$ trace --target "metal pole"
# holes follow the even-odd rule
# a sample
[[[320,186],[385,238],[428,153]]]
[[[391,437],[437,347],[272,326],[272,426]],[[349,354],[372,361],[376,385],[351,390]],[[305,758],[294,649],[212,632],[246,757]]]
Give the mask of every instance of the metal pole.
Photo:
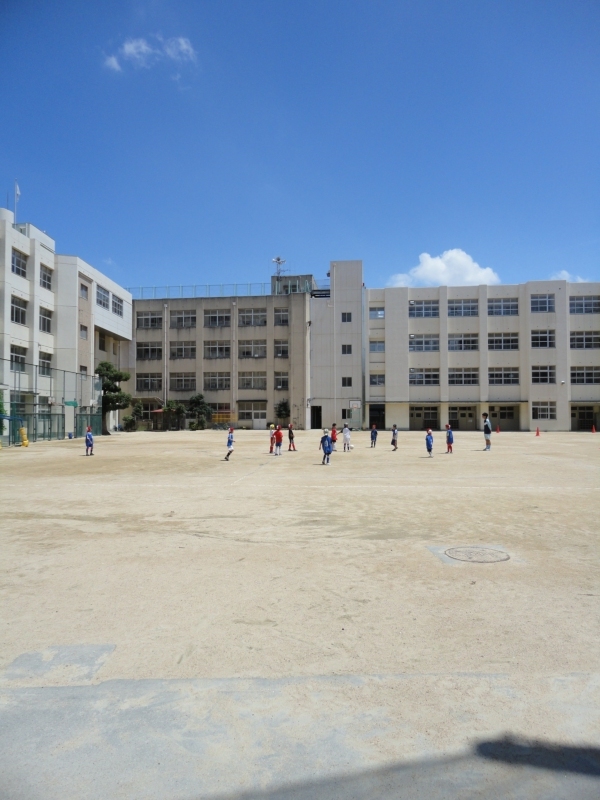
[[[163,306],[164,310],[163,318],[164,334],[164,345],[163,360],[164,366],[163,370],[164,376],[163,378],[164,382],[163,392],[164,402],[165,405],[167,401],[167,310],[168,306],[165,302]],[[164,424],[164,418],[163,421]]]

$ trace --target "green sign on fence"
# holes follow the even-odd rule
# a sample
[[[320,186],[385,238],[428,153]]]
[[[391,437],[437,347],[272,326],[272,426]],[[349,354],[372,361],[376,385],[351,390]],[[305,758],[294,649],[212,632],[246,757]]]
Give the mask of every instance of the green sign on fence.
[[[75,408],[79,407],[78,406],[78,402],[76,400],[70,401],[66,400],[68,401],[64,401],[64,405],[67,406],[71,406]]]

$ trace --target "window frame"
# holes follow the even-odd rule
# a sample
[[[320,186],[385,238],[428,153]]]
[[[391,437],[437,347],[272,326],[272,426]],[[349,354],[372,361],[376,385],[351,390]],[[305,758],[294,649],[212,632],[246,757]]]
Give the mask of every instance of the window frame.
[[[197,347],[196,341],[190,340],[191,341],[170,342],[170,360],[192,359],[196,359]]]
[[[555,293],[543,293],[541,294],[530,294],[530,313],[555,313]]]
[[[600,366],[594,365],[589,366],[571,366],[570,373],[572,385],[595,385],[600,384]],[[582,378],[580,379],[574,379],[575,378]]]
[[[169,372],[169,391],[173,392],[182,391],[196,391],[197,381],[196,372]]]
[[[409,368],[409,386],[440,386],[440,372],[439,368],[429,368],[416,367],[412,368]],[[418,376],[423,376],[421,381]]]
[[[195,309],[185,310],[171,310],[169,324],[170,329],[195,329],[197,326],[197,313]]]
[[[136,373],[136,392],[162,392],[163,388],[163,378],[162,373]]]
[[[274,310],[274,326],[289,326],[289,308],[277,307]]]
[[[203,358],[206,360],[229,359],[231,358],[231,340],[205,340],[203,343]],[[216,351],[216,355],[210,354],[212,350]],[[224,354],[219,354],[221,350]]]
[[[556,365],[531,365],[531,383],[537,385],[552,385],[556,384]],[[547,380],[543,379],[545,375],[548,379]]]
[[[123,317],[124,303],[123,299],[113,293],[112,296],[111,305],[112,313],[120,317]]]
[[[448,386],[475,386],[479,385],[479,367],[452,367],[448,369]],[[460,376],[461,380],[457,380]]]
[[[385,306],[369,306],[369,320],[374,320],[385,319]]]
[[[96,305],[108,311],[110,307],[110,291],[104,287],[96,283]]]
[[[369,386],[374,387],[381,386],[385,386],[385,373],[369,373]]]
[[[448,299],[448,317],[478,317],[479,315],[478,311],[479,305],[478,299]]]
[[[433,300],[409,300],[409,318],[439,318],[439,299]]]
[[[27,313],[28,301],[25,300],[15,295],[11,295],[11,323],[27,326]]]
[[[238,359],[265,358],[267,357],[267,340],[252,340],[238,340]]]
[[[341,314],[341,320],[342,324],[351,323],[352,321],[352,312],[346,312],[342,311]]]
[[[534,401],[532,404],[532,420],[557,420],[556,409],[556,401]],[[539,413],[547,410],[547,415]]]
[[[555,349],[556,345],[556,333],[554,329],[536,329],[531,331],[531,349]],[[546,340],[546,344],[542,343]]]
[[[218,328],[231,327],[231,309],[204,309],[203,315],[205,328]]]
[[[83,340],[88,340],[88,326],[81,324],[80,323],[79,330],[79,338]]]
[[[467,333],[454,333],[452,334],[448,334],[448,351],[453,352],[479,351],[479,334]],[[474,342],[475,346],[465,346],[468,344],[473,344]]]
[[[160,311],[136,311],[136,329],[147,330],[158,330],[163,328],[163,313]],[[150,323],[157,323],[155,324],[147,324],[140,325],[140,321],[146,321]]]
[[[595,349],[600,348],[600,331],[570,331],[570,349],[580,350]],[[580,343],[576,342],[579,337]]]
[[[488,351],[519,351],[519,333],[507,333],[501,332],[489,333],[488,331]],[[498,347],[496,346],[491,346],[492,339],[499,340],[502,346]],[[517,346],[506,346],[506,342],[508,342],[512,345],[513,341],[515,341]]]
[[[40,263],[40,287],[52,292],[52,288],[53,274],[54,270],[46,265]]]
[[[502,298],[488,298],[488,306],[487,310],[488,316],[519,316],[519,297]]]
[[[12,247],[11,268],[12,273],[24,278],[27,279],[27,269],[29,256],[16,248]]]
[[[136,342],[136,361],[161,361],[163,358],[163,347],[161,342]],[[146,351],[148,355],[143,355],[144,351]]]
[[[385,340],[369,340],[369,353],[385,353]]]
[[[585,314],[600,314],[600,295],[576,295],[569,298],[569,308],[570,314],[578,315]],[[581,310],[577,309],[578,304],[581,304]],[[589,309],[585,307],[589,305]]]
[[[79,297],[87,301],[89,300],[89,287],[87,284],[80,281],[80,286]]]
[[[347,355],[352,355],[352,344],[343,344],[341,345],[342,351],[342,356]]]
[[[519,367],[488,367],[488,385],[492,386],[505,385],[520,385],[520,371]],[[500,380],[492,379],[492,374],[495,373],[494,378],[500,375]],[[507,380],[507,376],[513,376],[513,379]],[[514,378],[516,375],[516,381]]]
[[[46,308],[40,305],[39,308],[39,314],[38,319],[40,332],[43,332],[52,335],[52,320],[53,314],[52,310]]]
[[[352,388],[353,386],[352,376],[342,376],[341,378],[342,384],[341,382],[342,388]]]
[[[238,328],[257,327],[267,327],[267,307],[264,308],[242,308],[238,309]]]
[[[10,349],[10,371],[15,372],[26,372],[26,361],[28,349],[20,346],[11,344]]]
[[[435,334],[424,333],[426,334],[409,334],[409,352],[439,352],[440,346],[440,339],[439,334],[433,333]],[[425,346],[428,342],[433,344],[437,343],[437,346]],[[422,347],[415,345],[422,343]]]
[[[274,371],[274,391],[289,391],[289,372],[282,372]]]
[[[263,391],[267,390],[267,371],[240,371],[238,374],[238,391],[254,391],[258,390]]]
[[[289,358],[289,340],[280,340],[274,339],[274,358],[287,359]]]

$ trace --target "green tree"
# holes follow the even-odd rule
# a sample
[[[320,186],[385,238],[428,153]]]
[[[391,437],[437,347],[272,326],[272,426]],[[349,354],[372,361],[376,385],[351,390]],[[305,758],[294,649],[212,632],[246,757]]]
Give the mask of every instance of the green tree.
[[[138,400],[133,404],[131,415],[133,419],[137,421],[143,417],[143,407],[142,402]]]
[[[3,392],[4,391],[0,390],[0,415],[6,415],[3,396]],[[1,418],[0,421],[0,436],[4,431],[4,422]]]
[[[284,399],[278,403],[275,407],[275,412],[277,419],[284,420],[290,418],[290,408],[289,401]]]
[[[192,396],[188,402],[188,412],[196,418],[197,426],[202,429],[206,427],[207,422],[211,421],[212,415],[212,410],[204,398],[203,394],[199,394]]]
[[[128,408],[131,404],[132,400],[131,396],[121,390],[120,383],[129,380],[130,376],[129,373],[118,370],[114,365],[109,362],[104,361],[99,364],[96,369],[96,373],[102,380],[102,431],[103,435],[108,435],[107,416],[110,411]]]
[[[186,412],[186,408],[183,403],[172,400],[168,400],[163,407],[164,425],[164,429],[167,430],[170,426],[175,425],[177,429],[181,429],[182,422],[185,417]]]

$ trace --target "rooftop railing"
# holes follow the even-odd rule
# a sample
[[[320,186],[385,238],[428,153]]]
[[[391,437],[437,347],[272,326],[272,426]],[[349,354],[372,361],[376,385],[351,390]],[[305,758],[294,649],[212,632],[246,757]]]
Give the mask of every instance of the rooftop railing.
[[[183,299],[221,297],[245,297],[278,294],[309,293],[314,289],[315,283],[318,288],[329,288],[329,281],[297,281],[283,278],[273,291],[271,282],[259,283],[202,284],[194,285],[164,286],[136,287],[128,287],[127,291],[131,293],[134,300],[173,299]]]

